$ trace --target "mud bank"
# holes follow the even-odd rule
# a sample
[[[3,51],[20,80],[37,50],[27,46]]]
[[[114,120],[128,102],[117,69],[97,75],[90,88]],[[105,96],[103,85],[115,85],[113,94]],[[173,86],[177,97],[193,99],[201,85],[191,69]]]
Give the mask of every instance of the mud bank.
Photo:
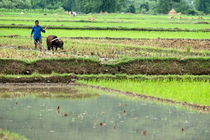
[[[186,74],[193,75],[210,75],[210,58],[191,58],[182,60],[177,58],[144,58],[124,60],[112,63],[113,64],[103,64],[99,61],[95,60],[79,58],[70,58],[68,59],[46,59],[38,60],[31,62],[27,62],[22,60],[6,59],[0,59],[0,74],[13,74],[30,75],[34,73],[44,74],[59,73],[89,74],[121,74],[136,75],[140,74],[155,75],[166,75],[170,74],[175,75],[182,75]]]

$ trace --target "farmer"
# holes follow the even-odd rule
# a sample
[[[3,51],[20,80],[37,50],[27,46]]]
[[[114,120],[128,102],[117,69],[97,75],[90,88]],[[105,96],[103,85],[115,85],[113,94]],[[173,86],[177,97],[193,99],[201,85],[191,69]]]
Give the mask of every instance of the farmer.
[[[33,35],[35,47],[36,50],[38,45],[39,45],[41,51],[42,47],[41,48],[42,43],[42,39],[41,32],[45,33],[47,28],[47,26],[44,30],[39,24],[39,21],[37,20],[35,21],[35,25],[36,26],[32,27],[31,36],[32,39],[32,35]]]

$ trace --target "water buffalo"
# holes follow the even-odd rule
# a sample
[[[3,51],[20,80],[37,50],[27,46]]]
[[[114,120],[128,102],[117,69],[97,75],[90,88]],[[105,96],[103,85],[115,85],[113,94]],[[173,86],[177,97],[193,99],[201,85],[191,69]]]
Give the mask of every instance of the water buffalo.
[[[48,36],[46,41],[47,41],[48,50],[52,50],[52,51],[56,50],[56,52],[58,48],[62,49],[63,51],[63,48],[64,42],[56,36],[55,35],[52,35]]]

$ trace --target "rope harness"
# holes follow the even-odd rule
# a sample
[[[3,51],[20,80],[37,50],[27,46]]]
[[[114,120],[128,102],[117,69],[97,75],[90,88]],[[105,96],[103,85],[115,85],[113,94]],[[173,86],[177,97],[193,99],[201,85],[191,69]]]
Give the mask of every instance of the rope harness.
[[[52,40],[50,41],[52,42],[56,40],[62,41],[61,40],[60,38],[56,38]]]

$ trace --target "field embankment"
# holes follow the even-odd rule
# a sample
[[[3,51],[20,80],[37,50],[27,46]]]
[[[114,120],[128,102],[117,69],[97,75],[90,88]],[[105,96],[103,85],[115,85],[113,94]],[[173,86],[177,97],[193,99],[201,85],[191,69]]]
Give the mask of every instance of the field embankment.
[[[22,60],[6,59],[1,59],[0,62],[1,67],[0,74],[30,74],[35,73],[46,74],[50,74],[54,72],[59,73],[89,74],[127,74],[131,75],[140,74],[155,75],[174,74],[185,75],[183,74],[200,75],[210,75],[210,62],[209,58],[190,58],[181,60],[177,58],[140,58],[123,60],[115,62],[111,64],[103,64],[99,61],[95,60],[79,58],[64,58],[62,59],[45,59],[28,62]]]
[[[203,81],[207,82],[210,81],[210,76],[206,75],[134,75],[118,74],[114,75],[110,74],[86,74],[88,75],[82,74],[60,74],[56,73],[48,74],[40,74],[34,73],[36,74],[28,75],[0,75],[0,83],[69,83],[74,82],[78,80],[84,80],[88,81],[95,80],[132,80],[137,81],[135,80],[142,81],[146,80],[157,81],[165,81],[163,80],[172,81],[184,81],[182,80],[189,81]]]

